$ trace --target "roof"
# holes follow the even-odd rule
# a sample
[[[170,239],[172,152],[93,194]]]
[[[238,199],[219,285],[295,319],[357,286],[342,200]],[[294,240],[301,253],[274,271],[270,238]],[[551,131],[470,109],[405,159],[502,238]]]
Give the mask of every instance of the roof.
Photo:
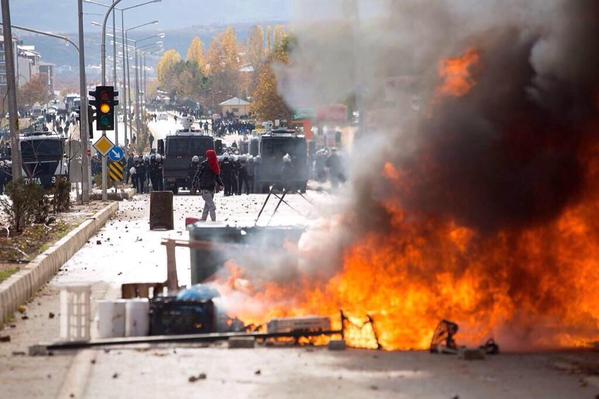
[[[222,106],[235,106],[250,105],[250,103],[249,102],[236,97],[234,97],[230,99],[223,102],[218,105]]]

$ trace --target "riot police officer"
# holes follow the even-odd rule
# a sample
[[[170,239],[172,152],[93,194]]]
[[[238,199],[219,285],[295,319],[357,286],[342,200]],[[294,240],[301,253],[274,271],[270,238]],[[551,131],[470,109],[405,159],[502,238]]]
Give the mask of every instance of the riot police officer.
[[[158,191],[162,191],[164,190],[163,181],[163,158],[160,154],[156,154],[156,162],[157,166],[156,173],[157,185],[158,183],[157,189]]]
[[[221,165],[221,169],[222,177],[224,188],[224,195],[229,196],[233,195],[233,185],[234,167],[228,154],[226,152],[223,156],[223,160]]]
[[[198,190],[197,182],[196,180],[197,176],[200,166],[200,160],[199,156],[195,155],[192,157],[192,161],[191,164],[189,168],[188,176],[189,184],[189,188],[192,195],[196,193]]]

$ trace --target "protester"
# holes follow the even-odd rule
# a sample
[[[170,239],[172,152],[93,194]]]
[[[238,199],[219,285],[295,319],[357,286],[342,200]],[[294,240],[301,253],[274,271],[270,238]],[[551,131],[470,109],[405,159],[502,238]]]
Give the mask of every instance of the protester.
[[[214,150],[208,150],[206,153],[206,160],[201,165],[198,174],[198,184],[203,199],[205,203],[203,208],[202,221],[206,221],[209,214],[212,221],[216,221],[216,206],[214,202],[214,194],[222,189],[224,186],[221,176],[221,170]]]

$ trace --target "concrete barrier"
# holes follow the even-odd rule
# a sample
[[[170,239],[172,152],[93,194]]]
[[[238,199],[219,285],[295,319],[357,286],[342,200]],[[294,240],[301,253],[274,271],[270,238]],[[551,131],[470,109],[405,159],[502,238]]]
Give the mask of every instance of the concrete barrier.
[[[52,279],[62,265],[68,261],[91,237],[99,231],[118,209],[118,203],[114,202],[110,204],[84,222],[74,230],[53,245],[43,253],[39,255],[25,267],[0,284],[0,328],[14,313],[20,305],[26,303],[45,284]]]

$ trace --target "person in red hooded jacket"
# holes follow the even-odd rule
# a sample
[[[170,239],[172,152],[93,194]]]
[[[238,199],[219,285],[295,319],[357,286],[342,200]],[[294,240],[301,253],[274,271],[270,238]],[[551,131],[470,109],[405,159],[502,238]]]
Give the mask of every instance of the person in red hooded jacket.
[[[212,221],[216,221],[216,206],[214,203],[214,193],[221,191],[224,186],[221,176],[221,172],[216,153],[213,149],[206,152],[206,159],[200,166],[198,174],[198,184],[202,197],[205,202],[201,221],[206,221],[209,214]]]

